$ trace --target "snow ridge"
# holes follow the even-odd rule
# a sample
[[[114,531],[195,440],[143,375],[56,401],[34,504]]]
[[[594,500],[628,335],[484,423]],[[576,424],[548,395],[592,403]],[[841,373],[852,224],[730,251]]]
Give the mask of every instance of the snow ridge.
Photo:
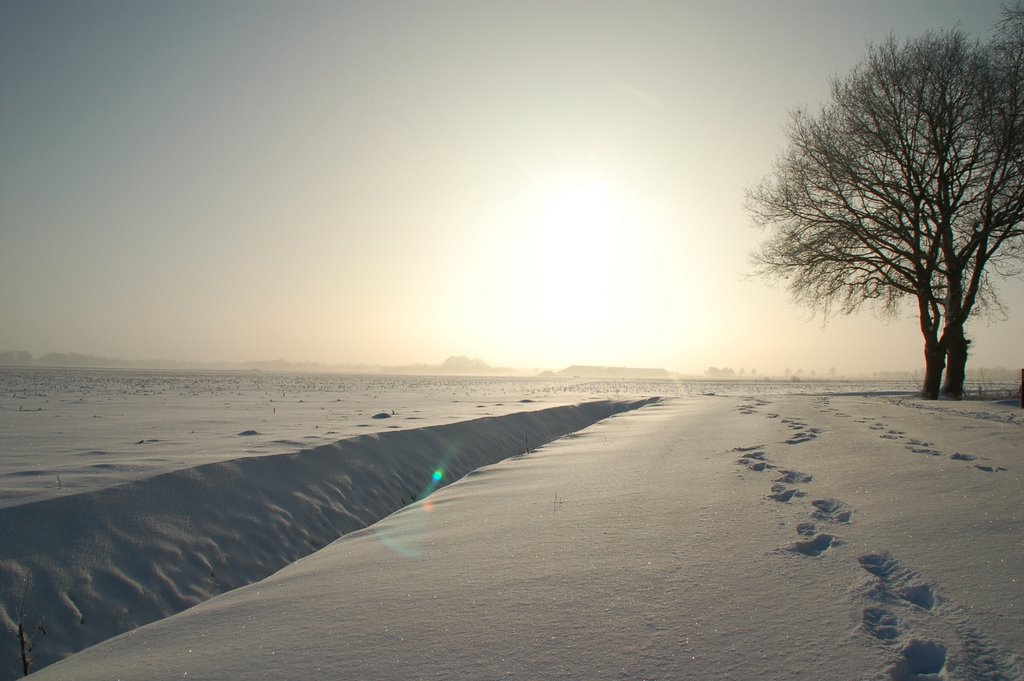
[[[655,398],[630,401],[598,401],[425,428],[390,431],[348,439],[289,454],[235,459],[179,470],[113,487],[0,509],[0,625],[0,680],[21,677],[21,654],[17,633],[20,619],[28,630],[44,623],[33,644],[33,671],[118,634],[168,616],[224,592],[257,581],[350,532],[365,527],[478,468],[520,454],[613,415],[655,402]]]

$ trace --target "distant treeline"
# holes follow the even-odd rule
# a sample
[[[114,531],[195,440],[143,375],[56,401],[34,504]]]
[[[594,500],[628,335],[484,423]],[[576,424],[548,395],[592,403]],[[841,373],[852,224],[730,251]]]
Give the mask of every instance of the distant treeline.
[[[79,367],[90,368],[140,368],[163,369],[180,369],[192,367],[213,368],[228,368],[233,365],[190,363],[168,360],[158,360],[136,361],[77,353],[47,353],[35,358],[32,353],[26,351],[8,350],[0,352],[0,365],[13,366]],[[240,365],[234,365],[236,369]]]
[[[324,364],[313,362],[292,362],[281,359],[238,362],[197,362],[174,360],[129,360],[77,353],[48,353],[35,358],[31,352],[16,350],[0,351],[0,366],[22,366],[133,369],[184,371],[194,370],[205,371],[250,371],[254,370],[274,372],[376,374],[507,375],[517,375],[525,372],[492,366],[480,359],[461,356],[451,356],[439,365],[418,364],[412,365],[390,366],[359,364]]]
[[[20,366],[30,365],[53,366],[80,366],[89,367],[116,366],[122,364],[121,360],[75,353],[49,353],[36,358],[31,353],[26,351],[9,350],[0,352],[0,364]]]

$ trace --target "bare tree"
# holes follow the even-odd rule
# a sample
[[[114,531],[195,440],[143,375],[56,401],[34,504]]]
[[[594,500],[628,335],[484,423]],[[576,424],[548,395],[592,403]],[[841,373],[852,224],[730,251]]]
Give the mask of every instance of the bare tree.
[[[844,78],[832,81],[830,101],[818,112],[792,111],[787,129],[789,145],[777,160],[773,173],[747,193],[747,209],[769,234],[753,257],[759,272],[786,283],[795,301],[828,315],[852,313],[868,303],[889,316],[897,313],[906,299],[914,300],[923,338],[926,367],[922,395],[937,399],[948,356],[949,370],[943,393],[962,396],[969,342],[964,328],[973,314],[1000,314],[1001,306],[988,274],[1019,275],[1022,256],[1024,203],[1024,10],[1008,9],[993,41],[984,45],[956,30],[928,34],[902,43],[893,38],[868,47],[866,58]]]

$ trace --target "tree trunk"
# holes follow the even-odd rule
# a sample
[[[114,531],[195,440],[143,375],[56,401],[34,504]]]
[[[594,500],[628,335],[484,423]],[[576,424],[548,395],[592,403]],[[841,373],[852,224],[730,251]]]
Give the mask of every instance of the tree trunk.
[[[925,372],[924,383],[921,394],[923,398],[933,400],[938,399],[942,378],[943,372],[945,368],[946,352],[944,347],[937,345],[926,343],[925,352],[926,365]]]
[[[952,399],[962,399],[964,394],[964,386],[966,375],[966,365],[968,358],[970,341],[965,335],[963,325],[952,328],[948,328],[943,336],[947,339],[947,365],[946,380],[942,390],[942,394]]]

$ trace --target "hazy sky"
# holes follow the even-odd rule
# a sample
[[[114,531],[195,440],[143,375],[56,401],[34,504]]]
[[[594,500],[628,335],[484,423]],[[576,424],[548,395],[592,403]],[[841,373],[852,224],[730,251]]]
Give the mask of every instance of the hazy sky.
[[[784,142],[781,131],[788,109],[822,103],[831,76],[844,73],[862,57],[867,42],[955,25],[984,38],[1000,15],[998,0],[571,2],[142,2],[1,1],[0,22],[0,349],[80,352],[136,359],[243,360],[279,358],[325,362],[436,363],[454,354],[482,357],[493,365],[556,368],[572,363],[652,366],[697,373],[712,365],[780,373],[784,368],[850,372],[919,367],[923,342],[913,315],[887,324],[870,315],[823,323],[789,304],[786,292],[749,277],[749,254],[761,237],[742,208],[744,190],[768,173]],[[1018,366],[1024,329],[1024,284],[1002,285],[1010,319],[997,324],[973,323],[973,366]]]

